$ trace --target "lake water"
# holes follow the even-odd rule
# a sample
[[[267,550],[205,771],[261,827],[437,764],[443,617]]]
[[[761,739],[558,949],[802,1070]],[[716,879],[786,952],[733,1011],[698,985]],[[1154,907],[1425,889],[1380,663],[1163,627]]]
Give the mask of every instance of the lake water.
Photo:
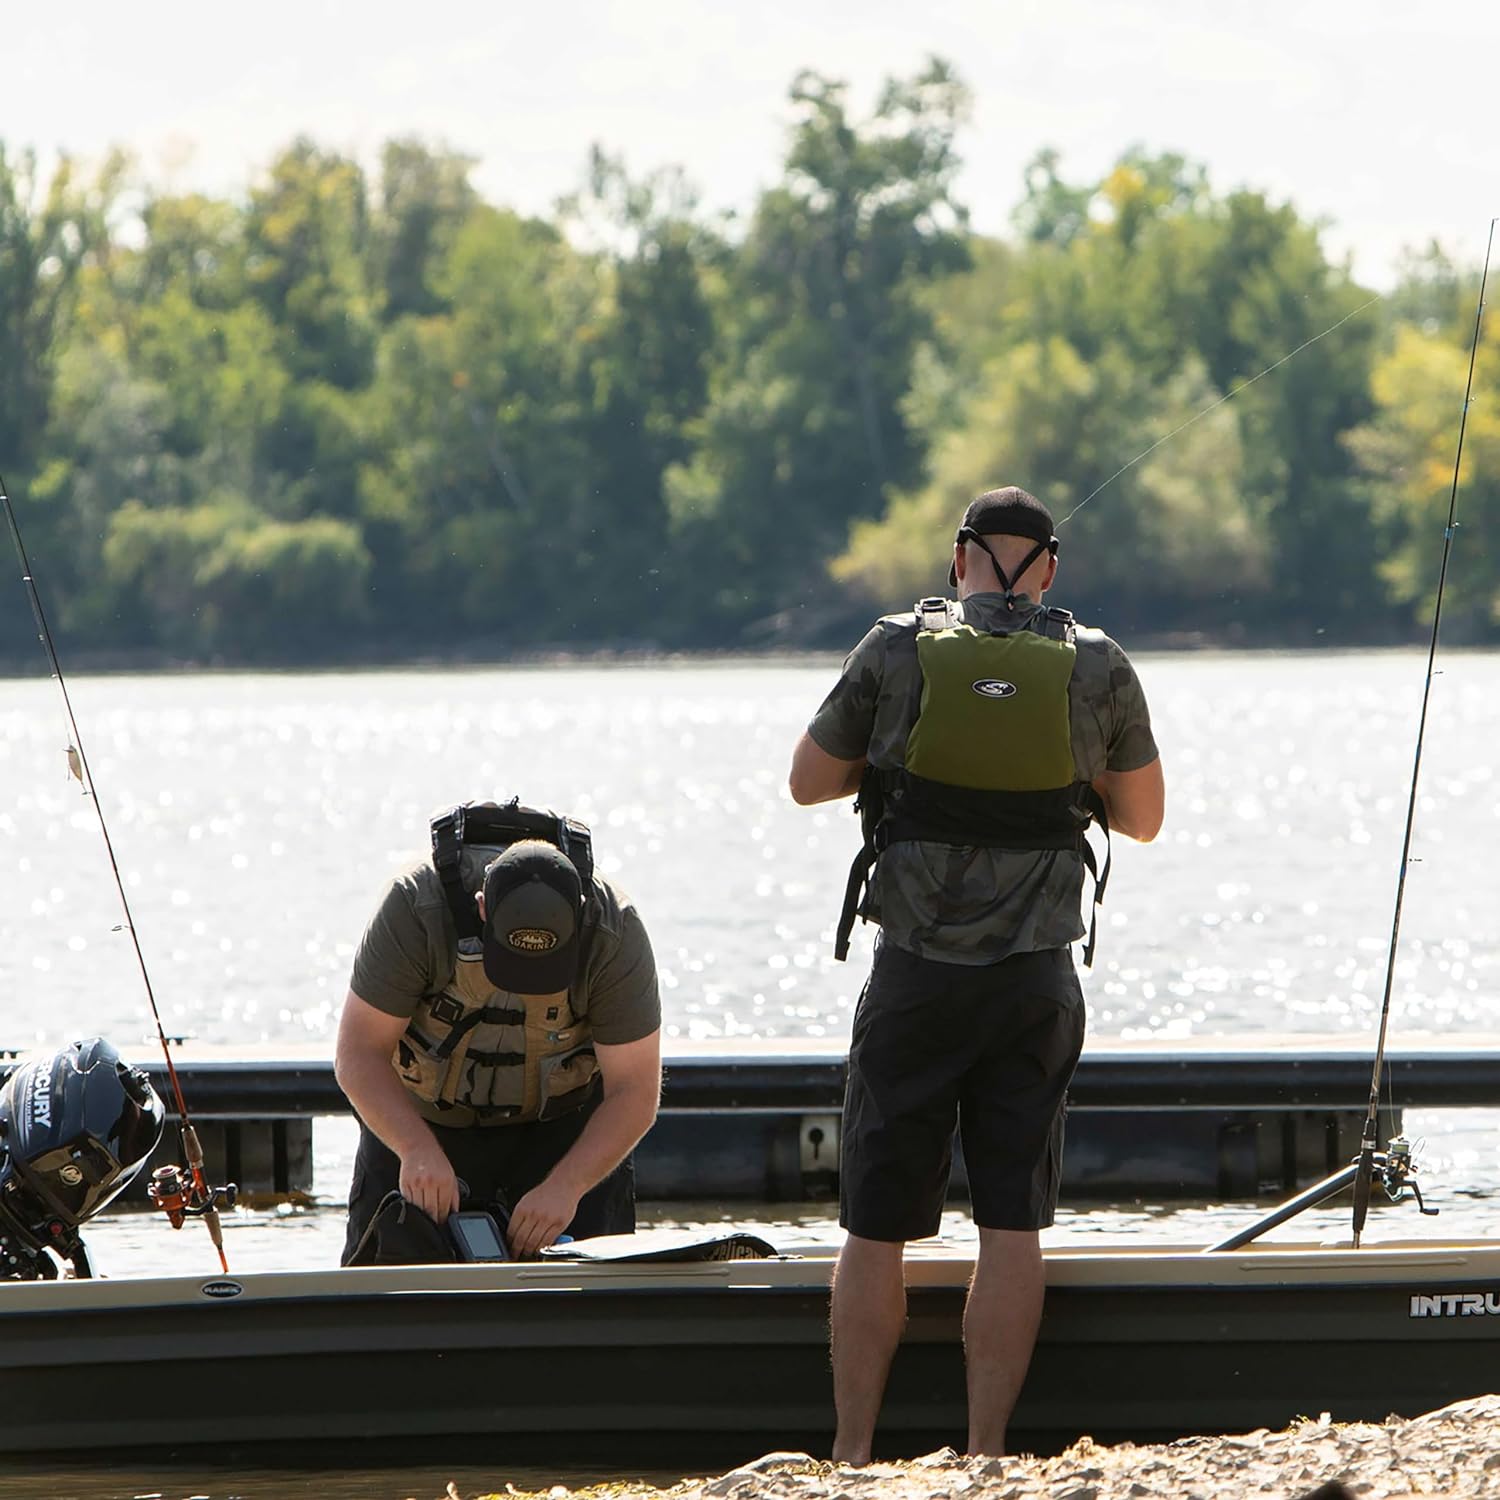
[[[790,748],[838,669],[833,657],[777,662],[729,661],[290,674],[205,673],[71,678],[69,691],[167,1031],[220,1045],[331,1044],[354,945],[388,872],[425,847],[428,814],[458,799],[512,793],[574,812],[594,826],[599,866],[633,895],[650,928],[661,972],[668,1047],[709,1039],[846,1039],[873,929],[859,928],[848,964],[832,960],[831,932],[857,834],[849,803],[799,809],[784,791]],[[1091,1038],[1339,1038],[1374,1048],[1425,662],[1420,652],[1142,655],[1139,661],[1167,774],[1169,815],[1161,837],[1148,847],[1120,839],[1095,967],[1085,978]],[[39,678],[0,682],[0,1046],[52,1046],[92,1032],[133,1047],[152,1029],[93,806],[66,772],[68,729],[56,683]],[[1500,653],[1449,653],[1435,682],[1392,1020],[1391,1045],[1420,1034],[1500,1035],[1500,947],[1493,854],[1500,828],[1493,749],[1500,740]],[[348,1146],[335,1130],[319,1143],[319,1184],[338,1194]]]
[[[848,965],[832,961],[831,932],[857,831],[848,803],[803,810],[783,790],[791,744],[834,676],[832,659],[784,664],[708,663],[284,675],[216,674],[74,678],[69,688],[167,1029],[217,1044],[330,1042],[356,941],[387,872],[425,846],[428,813],[455,800],[512,792],[574,812],[594,826],[600,866],[636,898],[656,946],[671,1038],[844,1038],[869,951],[865,928]],[[1117,865],[1088,996],[1094,1037],[1375,1035],[1424,666],[1416,653],[1143,656],[1138,665],[1150,695],[1169,788],[1168,824],[1151,847],[1116,840]],[[67,729],[55,683],[0,680],[0,991],[9,997],[0,1044],[53,1044],[90,1029],[125,1038],[148,1030],[145,1003],[93,809],[65,768]],[[1500,1031],[1492,852],[1500,822],[1493,760],[1500,729],[1500,655],[1451,654],[1434,689],[1393,1033]]]
[[[428,814],[458,800],[516,792],[592,823],[600,867],[635,897],[657,948],[669,1047],[709,1039],[846,1039],[871,939],[861,929],[848,965],[832,961],[831,934],[857,832],[848,804],[803,810],[783,790],[791,745],[836,674],[834,658],[401,671],[333,674],[199,674],[70,678],[69,689],[167,1031],[226,1046],[331,1045],[354,945],[387,873],[425,847]],[[1168,823],[1151,847],[1119,839],[1096,968],[1084,978],[1091,1038],[1329,1038],[1374,1048],[1425,662],[1421,653],[1141,655],[1168,784]],[[93,807],[66,771],[67,727],[55,682],[0,680],[0,1046],[51,1046],[98,1032],[133,1050],[152,1028]],[[1500,826],[1493,761],[1500,736],[1500,654],[1449,653],[1435,683],[1391,1027],[1392,1048],[1417,1035],[1500,1036],[1500,945],[1493,857]],[[317,1210],[233,1214],[229,1255],[237,1270],[335,1261],[353,1136],[348,1121],[331,1121],[315,1134]],[[1496,1164],[1500,1111],[1408,1114],[1409,1132],[1427,1137],[1424,1180],[1453,1234],[1500,1233]],[[1064,1209],[1052,1242],[1121,1236],[1200,1243],[1245,1219],[1245,1205]],[[112,1271],[192,1271],[210,1262],[206,1244],[140,1215],[101,1219],[89,1240]],[[789,1245],[829,1234],[828,1219],[792,1209],[765,1218]],[[1297,1221],[1297,1236],[1344,1230],[1343,1210]],[[401,1487],[331,1489],[324,1475],[320,1495],[396,1493]],[[944,1233],[963,1238],[965,1219],[951,1214]]]

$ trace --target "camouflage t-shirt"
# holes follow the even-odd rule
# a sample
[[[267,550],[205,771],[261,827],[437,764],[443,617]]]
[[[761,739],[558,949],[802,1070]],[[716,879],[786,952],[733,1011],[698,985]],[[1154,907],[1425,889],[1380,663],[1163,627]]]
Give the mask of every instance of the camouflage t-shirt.
[[[1074,850],[1019,851],[903,840],[882,851],[872,875],[864,912],[882,926],[884,939],[919,956],[972,966],[994,963],[1012,954],[1066,946],[1086,934],[1081,908],[1084,867],[1082,857]],[[881,618],[845,660],[841,677],[808,726],[809,736],[828,754],[842,760],[864,759],[881,770],[904,766],[907,738],[920,710],[922,675],[918,665],[915,615],[909,612]],[[1075,664],[1068,690],[1071,745],[1077,779],[1088,782],[1104,771],[1131,771],[1147,766],[1158,757],[1143,689],[1124,651],[1101,631],[1078,627]],[[971,594],[958,608],[963,621],[980,630],[1003,634],[1021,628],[1041,629],[1045,611],[1022,595],[1013,614],[1007,612],[1001,593]]]

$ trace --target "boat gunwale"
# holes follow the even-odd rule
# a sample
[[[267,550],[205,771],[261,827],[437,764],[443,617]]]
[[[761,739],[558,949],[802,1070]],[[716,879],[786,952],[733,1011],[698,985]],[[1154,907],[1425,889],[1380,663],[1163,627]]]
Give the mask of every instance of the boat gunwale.
[[[695,1262],[556,1261],[255,1271],[228,1275],[187,1275],[0,1283],[0,1317],[39,1312],[332,1300],[365,1301],[389,1297],[616,1293],[624,1291],[800,1291],[826,1294],[837,1254],[830,1247],[772,1259]],[[1285,1243],[1213,1253],[1190,1247],[1059,1247],[1044,1254],[1049,1289],[1232,1288],[1277,1284],[1392,1286],[1434,1279],[1500,1282],[1500,1244],[1488,1241],[1371,1243],[1359,1248]],[[911,1290],[965,1288],[975,1266],[973,1252],[916,1245],[906,1261],[906,1283]]]

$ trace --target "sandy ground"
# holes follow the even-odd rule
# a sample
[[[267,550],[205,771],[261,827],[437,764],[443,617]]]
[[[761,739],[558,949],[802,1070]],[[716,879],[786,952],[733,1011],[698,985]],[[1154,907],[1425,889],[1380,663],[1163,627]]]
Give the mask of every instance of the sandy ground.
[[[1467,1400],[1411,1420],[1392,1418],[1381,1424],[1334,1424],[1326,1419],[1306,1421],[1282,1431],[1187,1439],[1160,1446],[1099,1446],[1086,1437],[1058,1456],[967,1459],[947,1449],[912,1460],[851,1468],[790,1453],[771,1454],[716,1478],[685,1481],[666,1490],[637,1485],[597,1486],[574,1492],[560,1485],[539,1494],[553,1500],[785,1500],[1156,1500],[1229,1500],[1242,1496],[1270,1496],[1280,1500],[1402,1500],[1415,1496],[1470,1500],[1500,1498],[1500,1394]],[[495,1500],[510,1500],[522,1493],[508,1486]]]

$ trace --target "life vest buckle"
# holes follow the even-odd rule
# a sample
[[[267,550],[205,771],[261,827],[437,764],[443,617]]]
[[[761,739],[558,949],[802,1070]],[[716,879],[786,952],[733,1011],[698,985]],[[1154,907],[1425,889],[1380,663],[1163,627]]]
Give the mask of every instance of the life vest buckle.
[[[432,999],[429,1004],[430,1015],[443,1025],[453,1025],[463,1018],[463,1007],[458,1001],[450,996],[440,994]]]

